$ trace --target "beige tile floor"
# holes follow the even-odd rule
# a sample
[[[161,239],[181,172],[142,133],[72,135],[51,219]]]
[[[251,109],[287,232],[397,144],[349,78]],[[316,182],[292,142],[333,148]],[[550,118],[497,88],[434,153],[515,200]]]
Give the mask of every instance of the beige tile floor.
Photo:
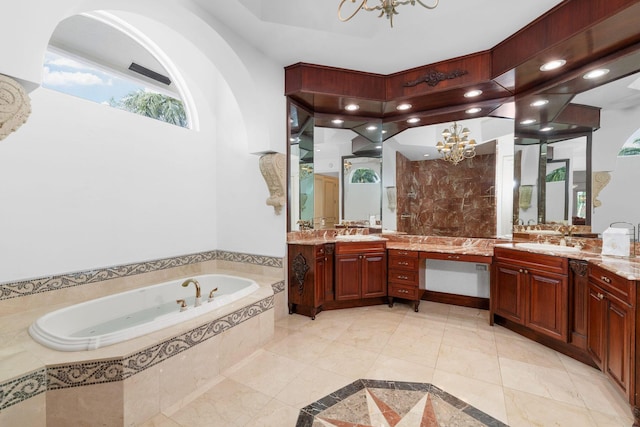
[[[146,423],[145,427],[252,426],[295,427],[299,409],[360,378],[432,383],[447,392],[511,426],[578,426],[583,427],[632,426],[632,416],[628,405],[602,373],[499,326],[488,326],[488,311],[424,302],[416,314],[408,305],[380,306],[321,312],[314,320],[298,315],[291,315],[277,321],[274,339],[262,348],[224,372],[208,390],[181,407],[160,415]]]

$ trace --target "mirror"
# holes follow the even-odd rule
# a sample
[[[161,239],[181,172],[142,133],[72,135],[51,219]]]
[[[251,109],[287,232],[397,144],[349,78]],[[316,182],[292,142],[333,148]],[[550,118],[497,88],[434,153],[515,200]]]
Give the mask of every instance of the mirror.
[[[588,209],[589,198],[587,197],[588,187],[586,177],[591,175],[590,165],[587,160],[590,144],[590,136],[579,137],[558,141],[533,140],[525,138],[517,138],[514,153],[515,158],[514,169],[514,224],[528,225],[549,223],[583,225],[589,224]]]
[[[311,179],[295,169],[295,165],[313,170],[315,186],[315,212],[313,217],[295,212],[291,213],[290,230],[300,230],[298,222],[301,218],[309,222],[302,225],[317,229],[340,227],[345,221],[366,226],[374,223],[376,229],[411,234],[493,237],[510,233],[512,220],[513,142],[513,119],[487,117],[457,122],[462,126],[469,128],[473,139],[478,141],[475,157],[455,165],[443,161],[435,146],[445,125],[420,126],[408,129],[380,143],[377,137],[368,138],[347,129],[314,126],[312,146],[303,151],[313,150],[311,155],[299,157],[298,132],[292,132],[291,164],[293,180],[299,180],[290,187],[308,188]],[[319,203],[328,204],[332,190],[324,191],[325,196],[318,197],[319,189],[337,178],[339,185],[339,216],[336,221],[328,212],[318,209]],[[292,191],[292,196],[303,197],[298,191]],[[456,215],[450,215],[459,207],[463,209]],[[291,206],[301,206],[292,199]],[[306,162],[312,158],[312,165]]]

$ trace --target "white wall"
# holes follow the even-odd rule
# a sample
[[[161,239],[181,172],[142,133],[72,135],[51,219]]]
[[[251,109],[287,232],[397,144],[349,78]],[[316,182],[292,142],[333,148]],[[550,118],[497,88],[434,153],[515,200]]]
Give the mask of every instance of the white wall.
[[[285,151],[285,98],[283,94],[283,70],[224,28],[216,28],[216,18],[200,16],[189,1],[61,0],[26,0],[3,5],[4,25],[0,27],[0,49],[3,53],[0,72],[37,86],[41,77],[44,51],[57,22],[77,12],[107,8],[145,32],[173,60],[188,84],[199,118],[199,131],[187,130],[45,89],[35,89],[30,93],[33,112],[27,123],[0,143],[0,282],[140,261],[215,249],[276,256],[284,256],[286,210],[279,217],[265,204],[269,193],[259,170],[257,151]],[[131,13],[114,12],[118,8]]]
[[[617,154],[626,141],[640,126],[640,106],[633,109],[605,111],[601,113],[601,128],[593,134],[593,150],[592,159],[593,171],[610,171],[611,181],[601,192],[597,198],[603,203],[600,207],[592,207],[592,231],[601,233],[613,222],[621,221],[630,222],[637,226],[640,222],[640,200],[638,186],[640,182],[640,157],[626,157],[618,158]]]

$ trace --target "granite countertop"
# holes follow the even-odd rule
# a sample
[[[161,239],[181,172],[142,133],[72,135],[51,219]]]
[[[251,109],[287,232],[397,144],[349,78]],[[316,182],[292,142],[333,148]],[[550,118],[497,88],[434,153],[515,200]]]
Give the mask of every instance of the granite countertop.
[[[580,250],[566,249],[560,246],[551,244],[543,244],[537,245],[533,242],[515,242],[507,240],[483,238],[444,237],[389,234],[375,235],[375,241],[386,241],[386,249],[405,250],[449,254],[482,256],[492,257],[494,253],[494,247],[499,247],[568,258],[584,260],[603,268],[629,280],[640,280],[640,256],[626,257],[604,256],[600,254],[600,248],[589,244]],[[345,232],[338,233],[334,230],[315,230],[310,232],[297,232],[289,233],[287,243],[292,244],[318,245],[340,241],[338,236]],[[371,239],[370,235],[349,230],[349,236],[343,241],[367,241]],[[591,240],[587,238],[584,242]]]

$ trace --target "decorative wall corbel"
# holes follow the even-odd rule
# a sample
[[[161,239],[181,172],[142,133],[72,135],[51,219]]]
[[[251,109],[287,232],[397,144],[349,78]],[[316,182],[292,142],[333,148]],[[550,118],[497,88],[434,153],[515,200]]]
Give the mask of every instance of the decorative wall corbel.
[[[15,80],[5,75],[0,75],[0,141],[19,128],[22,124],[26,122],[31,112],[31,108],[30,99],[28,95],[21,84]]]
[[[602,203],[598,198],[599,194],[610,181],[611,177],[610,173],[606,171],[599,171],[593,173],[592,184],[592,206],[594,211],[596,207],[601,207]]]
[[[260,157],[259,163],[261,172],[267,184],[271,196],[266,200],[266,204],[274,207],[276,215],[280,214],[284,205],[285,207],[286,199],[286,156],[281,153],[269,153]]]

